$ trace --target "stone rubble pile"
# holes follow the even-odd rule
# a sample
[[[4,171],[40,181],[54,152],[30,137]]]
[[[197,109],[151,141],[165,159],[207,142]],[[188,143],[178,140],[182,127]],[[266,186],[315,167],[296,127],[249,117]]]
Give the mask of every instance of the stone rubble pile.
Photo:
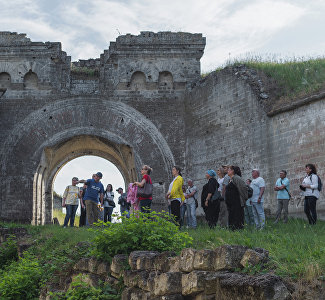
[[[237,272],[249,264],[251,266],[262,265],[268,261],[268,251],[258,248],[252,249],[242,246],[223,245],[213,250],[197,250],[189,248],[183,250],[179,256],[172,252],[134,251],[129,256],[123,255],[116,255],[113,259],[111,265],[100,262],[93,259],[85,259],[76,264],[74,269],[75,273],[88,273],[88,282],[94,285],[105,276],[105,281],[115,285],[122,276],[125,288],[122,294],[122,300],[175,300],[182,299],[186,300],[233,299],[278,299],[290,299],[290,293],[283,281],[277,276],[268,274],[253,276]]]

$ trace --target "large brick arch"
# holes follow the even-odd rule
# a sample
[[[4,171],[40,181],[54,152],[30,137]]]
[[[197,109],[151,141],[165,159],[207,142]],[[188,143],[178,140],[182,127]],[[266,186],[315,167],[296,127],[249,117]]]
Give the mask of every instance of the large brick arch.
[[[4,219],[30,221],[35,224],[43,224],[51,221],[51,196],[53,179],[58,170],[66,163],[76,157],[88,154],[98,155],[113,162],[120,170],[127,182],[134,180],[139,172],[141,165],[145,163],[151,165],[154,170],[152,177],[157,193],[156,204],[162,206],[162,194],[170,178],[170,171],[174,163],[174,157],[167,143],[162,135],[152,122],[134,108],[120,102],[113,102],[97,97],[73,97],[55,101],[30,114],[21,122],[15,126],[3,144],[5,150],[1,162],[2,178],[1,182],[2,206],[1,211],[6,211],[6,215],[0,217]]]

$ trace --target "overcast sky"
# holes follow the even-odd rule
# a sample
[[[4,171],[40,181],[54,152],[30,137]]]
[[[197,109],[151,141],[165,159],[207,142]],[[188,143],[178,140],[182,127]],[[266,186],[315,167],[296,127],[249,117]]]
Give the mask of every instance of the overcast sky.
[[[279,57],[303,57],[325,56],[325,0],[319,0],[208,0],[141,0],[137,1],[119,0],[0,0],[0,31],[12,31],[26,34],[33,41],[62,41],[62,49],[75,60],[99,57],[103,50],[108,48],[110,41],[114,41],[119,34],[131,33],[137,35],[142,31],[182,31],[194,33],[202,33],[206,38],[207,43],[202,61],[202,73],[207,72],[223,65],[230,58],[244,56],[248,53],[272,57],[274,53]],[[93,172],[101,170],[104,174],[104,183],[108,183],[108,173],[116,174],[114,167],[107,167],[101,159],[90,160],[86,157],[83,161],[79,160],[73,161],[66,166],[58,176],[56,186],[57,192],[62,193],[66,185],[70,183],[72,176],[89,177]],[[87,173],[82,173],[78,166],[83,166]],[[61,174],[65,174],[63,180]]]
[[[308,56],[325,55],[325,37],[324,33],[325,23],[325,1],[321,0],[215,0],[166,0],[162,1],[150,0],[129,1],[125,0],[55,0],[0,0],[0,30],[25,33],[34,41],[61,41],[63,50],[75,60],[99,57],[103,50],[108,49],[109,41],[114,41],[119,34],[131,33],[136,35],[143,31],[182,31],[194,33],[202,33],[207,39],[205,53],[202,59],[202,72],[210,71],[224,64],[229,57],[233,58],[251,53],[270,55],[274,53],[284,56]]]

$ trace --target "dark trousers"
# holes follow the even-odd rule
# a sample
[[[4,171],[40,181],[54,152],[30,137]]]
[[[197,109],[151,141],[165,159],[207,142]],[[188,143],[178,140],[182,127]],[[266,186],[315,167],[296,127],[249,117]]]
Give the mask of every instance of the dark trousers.
[[[185,224],[185,215],[187,208],[187,207],[186,203],[183,203],[180,207],[180,226],[184,226]]]
[[[79,227],[86,226],[86,209],[85,205],[83,209],[81,206],[81,212],[79,222]]]
[[[171,213],[175,218],[176,223],[179,225],[180,223],[180,201],[178,200],[171,200]]]
[[[228,221],[229,229],[234,230],[242,229],[244,226],[244,207],[241,207],[240,203],[230,203],[232,204],[227,203],[228,213]]]
[[[104,207],[104,222],[111,222],[111,218],[113,210],[113,207]]]
[[[313,196],[305,196],[304,207],[304,211],[308,219],[309,223],[313,225],[316,224],[317,218],[316,208],[316,204],[317,198]]]
[[[67,226],[70,219],[70,226],[73,227],[74,227],[74,222],[76,213],[78,206],[79,205],[66,205],[66,216],[64,222],[64,226]]]
[[[152,200],[150,199],[143,199],[145,200],[140,200],[140,211],[143,213],[149,213],[151,212],[151,208]]]
[[[217,224],[219,216],[220,210],[220,201],[209,201],[207,207],[204,207],[205,215],[206,215],[206,219],[210,228],[214,228]]]

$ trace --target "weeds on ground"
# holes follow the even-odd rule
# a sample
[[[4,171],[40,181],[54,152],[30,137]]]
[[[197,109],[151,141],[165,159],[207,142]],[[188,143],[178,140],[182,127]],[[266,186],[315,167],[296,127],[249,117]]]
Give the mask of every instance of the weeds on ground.
[[[193,247],[197,249],[209,248],[212,249],[224,244],[235,244],[247,246],[251,248],[258,247],[268,250],[270,254],[271,263],[268,267],[270,271],[274,272],[278,275],[295,279],[299,278],[312,279],[319,278],[325,274],[325,222],[319,222],[314,226],[306,225],[306,221],[298,219],[290,219],[289,224],[273,224],[270,219],[264,230],[257,231],[252,227],[246,227],[242,230],[238,231],[231,231],[218,227],[214,230],[210,230],[207,226],[201,226],[196,230],[189,230],[189,234],[193,239]]]
[[[94,229],[95,237],[93,241],[93,246],[91,254],[101,259],[109,261],[115,254],[130,254],[130,252],[137,250],[164,251],[173,251],[178,252],[182,249],[191,245],[192,243],[192,239],[187,232],[180,231],[177,225],[174,223],[172,218],[165,212],[152,212],[148,214],[137,212],[136,214],[132,214],[129,219],[124,216],[118,218],[118,222],[114,223],[99,223],[97,229]]]

